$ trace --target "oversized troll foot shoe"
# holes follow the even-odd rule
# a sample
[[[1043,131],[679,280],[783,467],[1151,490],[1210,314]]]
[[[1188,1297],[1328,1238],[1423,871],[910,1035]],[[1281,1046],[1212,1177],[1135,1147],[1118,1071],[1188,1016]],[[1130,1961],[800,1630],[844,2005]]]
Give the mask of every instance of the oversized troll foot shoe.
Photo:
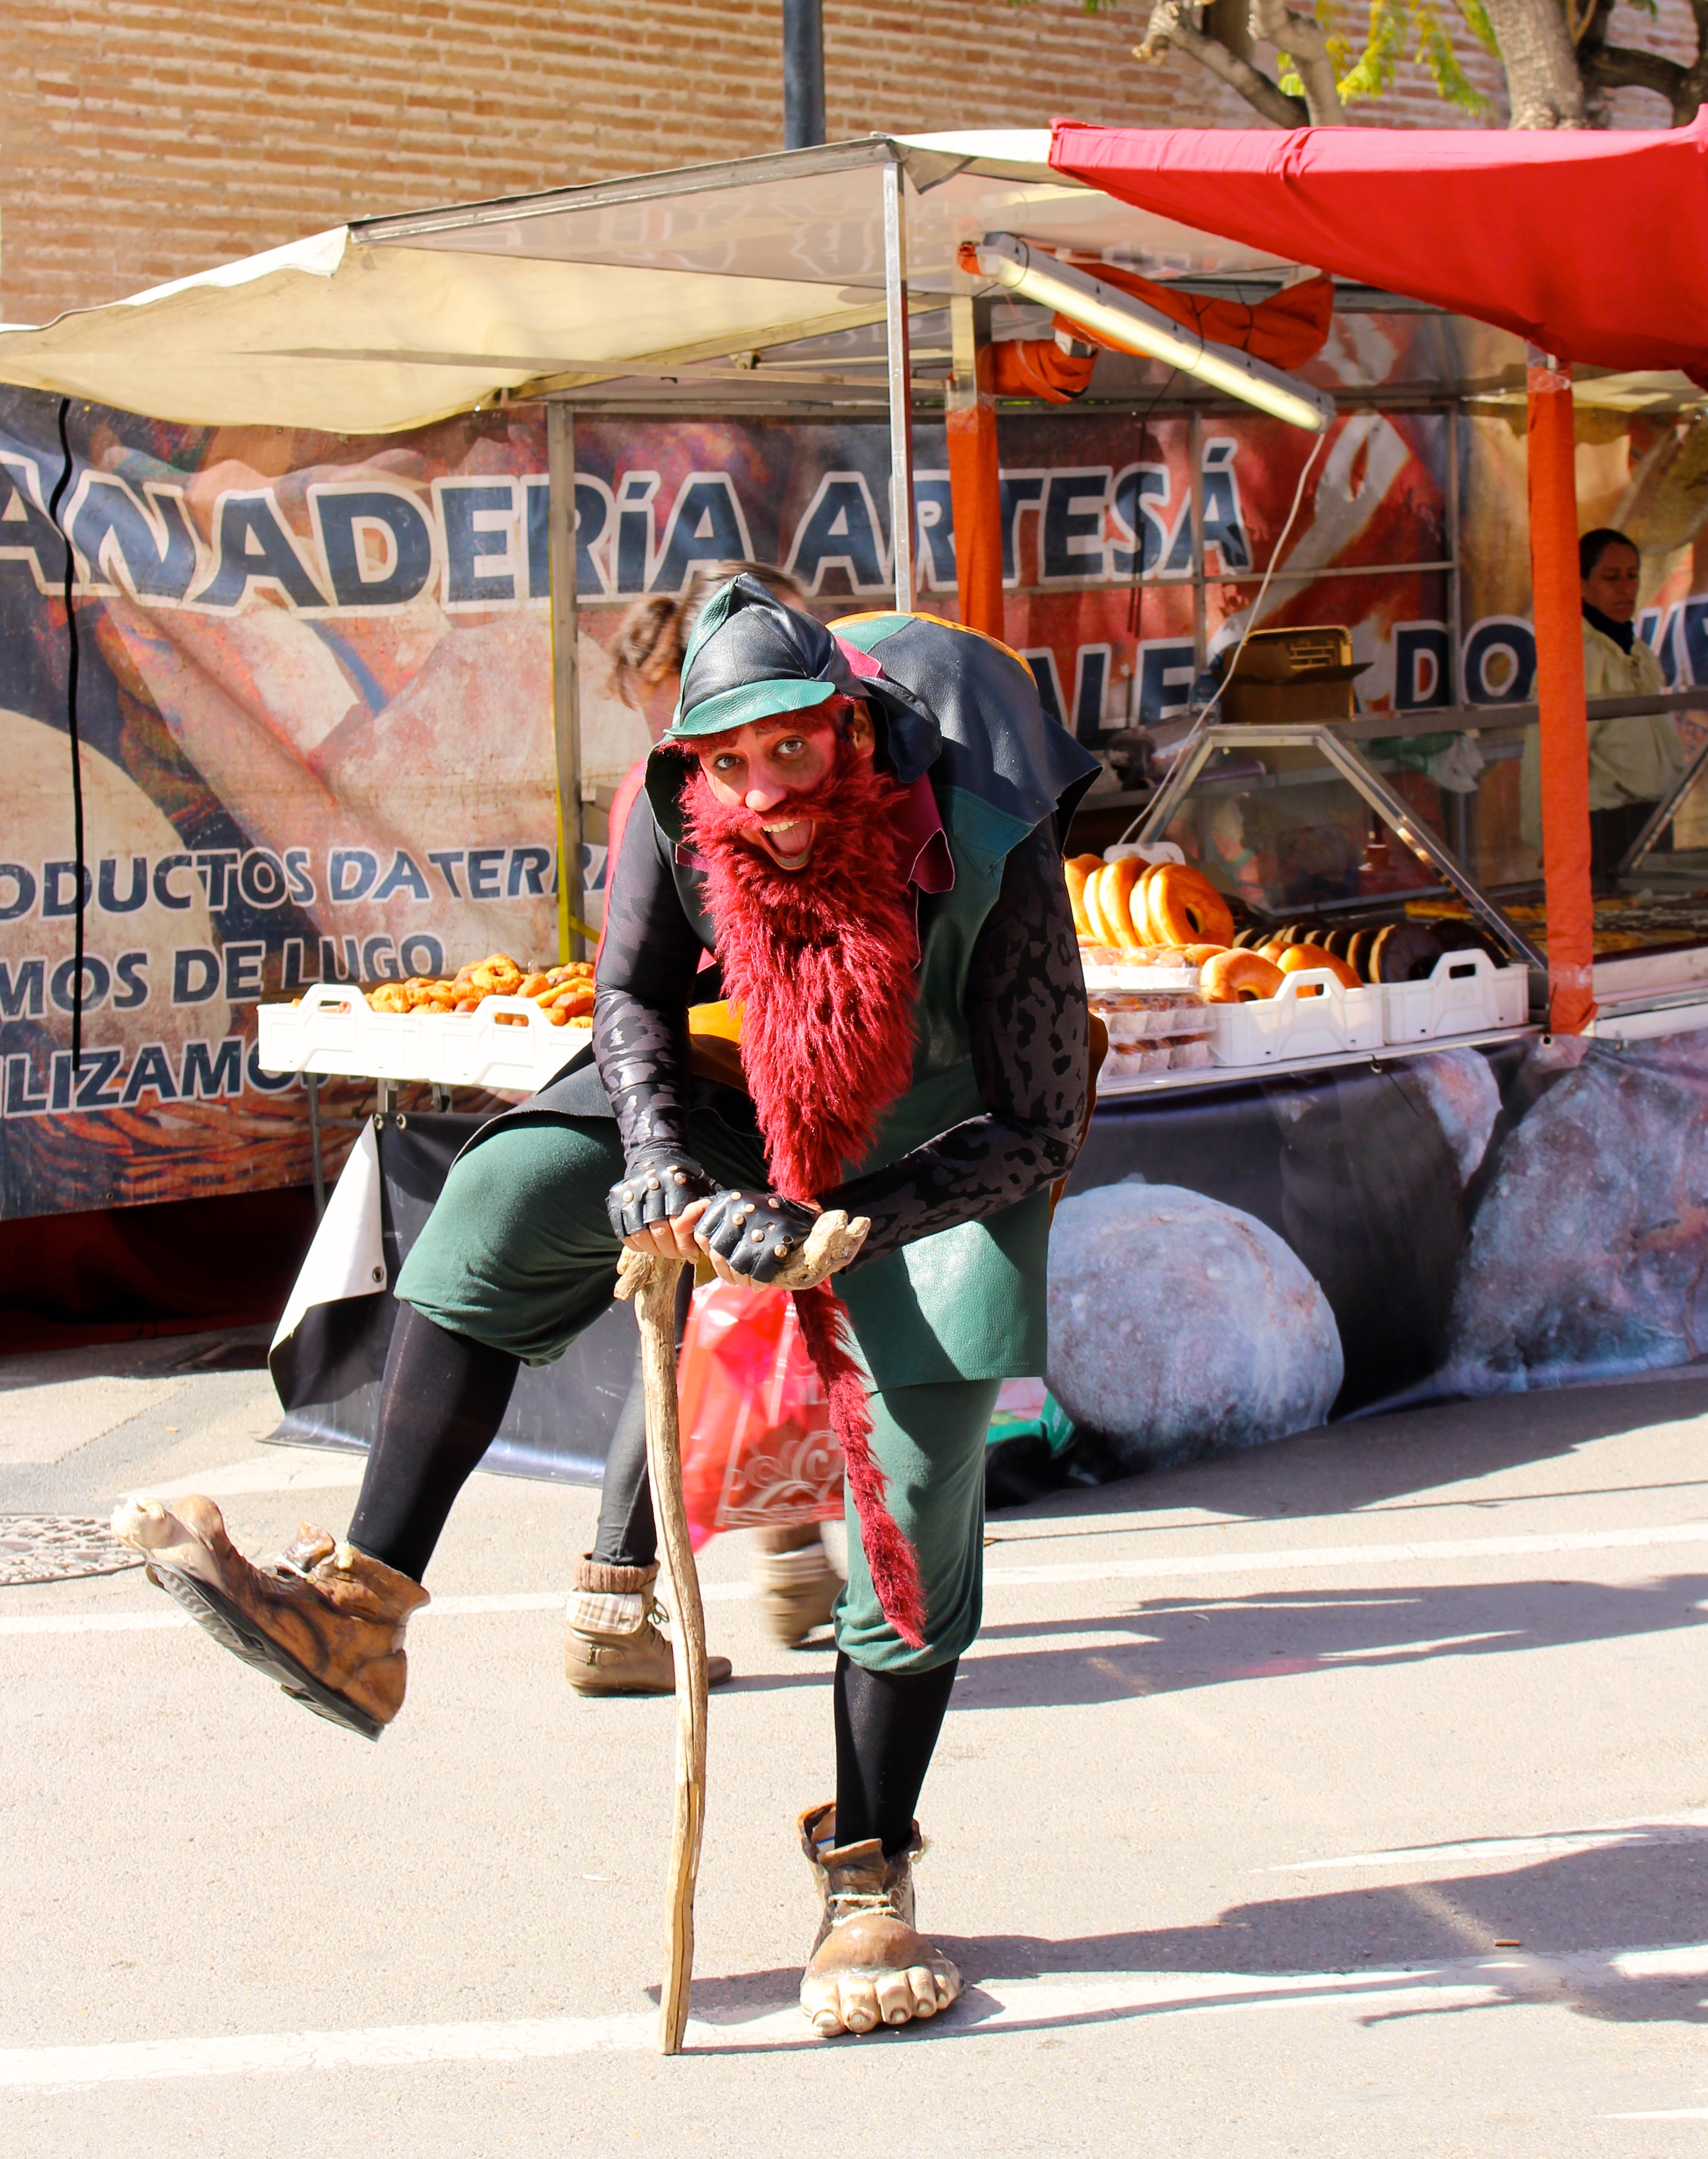
[[[203,1496],[178,1500],[173,1511],[157,1500],[125,1501],[115,1510],[111,1526],[114,1537],[144,1555],[148,1577],[173,1597],[215,1639],[322,1716],[375,1741],[401,1706],[407,1680],[404,1639],[409,1614],[429,1601],[427,1592],[413,1580],[306,1523],[287,1551],[256,1567],[232,1546],[218,1506]]]
[[[634,1568],[604,1565],[583,1557],[577,1565],[575,1587],[569,1600],[565,1650],[565,1675],[574,1690],[584,1696],[672,1694],[675,1685],[672,1647],[656,1625],[657,1617],[668,1617],[652,1594],[659,1567]],[[732,1666],[726,1657],[707,1656],[707,1682],[712,1687],[731,1678]]]
[[[803,2011],[821,2036],[869,2032],[882,2024],[894,2026],[935,2015],[958,1998],[964,1985],[956,1966],[915,1930],[912,1861],[924,1848],[915,1823],[908,1851],[887,1861],[877,1838],[839,1847],[835,1843],[835,1807],[830,1804],[811,1810],[800,1818],[802,1847],[816,1874],[823,1899],[822,1918],[800,1993]]]
[[[810,1535],[803,1536],[793,1530],[759,1532],[761,1549],[755,1563],[753,1578],[760,1593],[763,1618],[770,1633],[785,1647],[797,1647],[815,1629],[829,1623],[844,1582],[832,1566],[815,1525],[810,1525]]]

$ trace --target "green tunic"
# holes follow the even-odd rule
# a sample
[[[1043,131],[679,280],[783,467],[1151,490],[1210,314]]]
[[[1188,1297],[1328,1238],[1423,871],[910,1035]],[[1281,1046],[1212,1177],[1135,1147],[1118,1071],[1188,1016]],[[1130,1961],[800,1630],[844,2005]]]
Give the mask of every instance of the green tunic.
[[[983,1439],[999,1381],[1044,1370],[1048,1189],[991,1215],[920,1238],[838,1281],[873,1390],[873,1448],[889,1482],[891,1509],[919,1555],[929,1614],[926,1648],[911,1651],[888,1628],[872,1591],[851,1509],[851,1580],[836,1617],[839,1646],[869,1669],[924,1670],[959,1654],[976,1633],[981,1609]],[[919,894],[919,955],[913,1085],[886,1115],[862,1171],[882,1167],[984,1111],[971,1057],[965,999],[976,945],[1000,891],[1006,856],[1043,820],[1084,790],[1095,764],[1017,691],[1018,663],[1004,649],[926,619],[887,615],[836,626],[845,641],[883,653],[889,754],[904,783],[928,770],[955,872],[949,891]],[[624,1167],[613,1118],[588,1048],[531,1101],[485,1126],[464,1152],[400,1276],[396,1294],[443,1325],[537,1364],[551,1361],[609,1302],[619,1245],[605,1215],[605,1195]],[[696,1082],[686,1133],[690,1151],[726,1186],[763,1188],[768,1175],[751,1100],[738,1090]],[[654,758],[647,791],[660,830],[674,846],[681,840],[680,758]],[[677,852],[675,878],[683,910],[709,950],[715,943],[696,870]],[[1016,717],[999,733],[987,718],[994,709]]]

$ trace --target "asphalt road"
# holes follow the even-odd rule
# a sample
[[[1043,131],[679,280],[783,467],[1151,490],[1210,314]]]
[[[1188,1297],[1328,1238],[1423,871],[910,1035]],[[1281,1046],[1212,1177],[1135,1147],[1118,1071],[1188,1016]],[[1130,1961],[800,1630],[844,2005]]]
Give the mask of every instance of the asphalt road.
[[[561,1595],[595,1515],[593,1494],[481,1475],[468,1488],[428,1577],[436,1601],[411,1628],[410,1702],[378,1747],[312,1718],[185,1625],[137,1572],[0,1590],[5,1951],[0,1960],[0,2151],[32,2159],[379,2152],[405,2159],[843,2153],[1443,2156],[1447,2159],[1692,2153],[1708,2146],[1708,1753],[1700,1630],[1708,1596],[1708,1374],[1413,1411],[992,1519],[985,1635],[965,1665],[924,1800],[920,1919],[968,1975],[967,1999],[942,2022],[862,2041],[817,2042],[790,2005],[814,1916],[792,1819],[831,1789],[828,1653],[771,1646],[744,1592],[745,1542],[722,1539],[702,1556],[712,1637],[738,1675],[712,1703],[710,1795],[690,2051],[668,2062],[651,2052],[675,1731],[669,1701],[582,1703],[561,1677]],[[265,1373],[197,1368],[215,1344],[182,1341],[0,1364],[0,1510],[101,1514],[123,1490],[210,1489],[246,1546],[274,1548],[302,1514],[343,1527],[355,1465],[258,1444],[274,1421]]]

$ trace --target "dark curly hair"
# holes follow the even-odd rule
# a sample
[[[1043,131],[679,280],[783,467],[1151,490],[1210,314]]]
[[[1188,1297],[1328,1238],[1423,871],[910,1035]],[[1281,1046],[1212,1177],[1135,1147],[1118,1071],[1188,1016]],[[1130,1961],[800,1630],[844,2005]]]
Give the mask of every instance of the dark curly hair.
[[[712,590],[741,572],[751,575],[791,605],[805,601],[805,591],[791,576],[774,567],[747,562],[730,562],[696,571],[679,596],[655,594],[638,601],[624,614],[608,652],[610,687],[624,703],[638,709],[646,691],[680,674],[692,625]]]

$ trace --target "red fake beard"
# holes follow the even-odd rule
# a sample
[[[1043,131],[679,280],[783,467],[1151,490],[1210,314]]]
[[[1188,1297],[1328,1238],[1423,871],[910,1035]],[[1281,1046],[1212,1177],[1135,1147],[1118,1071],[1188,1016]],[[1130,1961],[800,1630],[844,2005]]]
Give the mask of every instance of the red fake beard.
[[[720,803],[702,770],[692,774],[684,795],[688,840],[709,866],[706,889],[727,999],[743,1007],[741,1054],[776,1190],[794,1200],[817,1199],[868,1153],[882,1116],[912,1083],[916,934],[914,914],[894,826],[905,790],[840,742],[829,778],[769,814],[812,818],[815,828],[810,857],[800,870],[782,870],[758,842],[755,813]]]
[[[789,1199],[810,1201],[832,1187],[869,1152],[881,1116],[911,1084],[917,930],[894,820],[905,791],[839,740],[831,774],[817,789],[790,798],[787,809],[815,823],[810,855],[800,870],[783,871],[758,842],[755,814],[719,803],[702,770],[694,771],[684,793],[687,838],[707,865],[706,888],[727,999],[742,1007],[741,1056],[776,1190]],[[872,1451],[865,1380],[846,1340],[846,1312],[829,1280],[794,1298],[806,1345],[822,1381],[879,1607],[907,1645],[922,1648],[927,1615],[917,1556],[888,1508],[886,1477]]]

